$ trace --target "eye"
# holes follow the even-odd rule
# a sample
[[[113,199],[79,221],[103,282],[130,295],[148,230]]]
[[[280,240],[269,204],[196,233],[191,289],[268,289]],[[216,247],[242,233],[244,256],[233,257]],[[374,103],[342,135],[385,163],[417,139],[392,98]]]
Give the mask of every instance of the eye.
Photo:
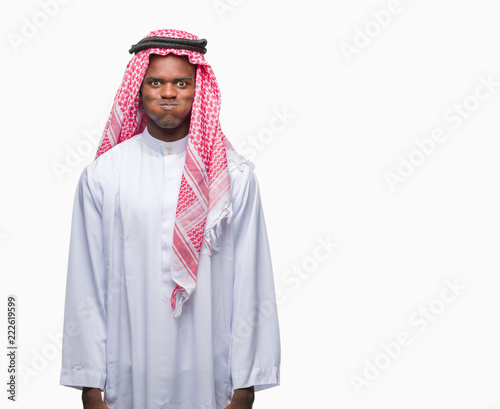
[[[181,80],[178,82],[178,85],[181,87],[185,87],[187,84],[185,81]]]
[[[159,86],[160,84],[161,83],[157,80],[152,80],[151,83],[151,85],[155,86]]]

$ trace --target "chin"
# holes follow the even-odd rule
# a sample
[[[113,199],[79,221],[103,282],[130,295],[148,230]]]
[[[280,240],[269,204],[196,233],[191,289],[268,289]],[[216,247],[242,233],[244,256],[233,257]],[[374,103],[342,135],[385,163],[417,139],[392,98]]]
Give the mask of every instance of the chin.
[[[179,127],[182,123],[183,122],[167,122],[163,123],[156,123],[159,128],[166,129],[174,129]]]

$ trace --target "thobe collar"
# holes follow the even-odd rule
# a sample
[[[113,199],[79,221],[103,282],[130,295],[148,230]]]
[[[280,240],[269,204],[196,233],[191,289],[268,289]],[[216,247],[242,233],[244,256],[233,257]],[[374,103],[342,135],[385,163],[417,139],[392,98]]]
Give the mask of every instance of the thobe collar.
[[[187,147],[188,141],[188,135],[187,135],[181,139],[171,142],[166,142],[158,139],[152,136],[148,131],[147,126],[142,134],[142,138],[145,144],[152,149],[164,155],[168,155],[177,154],[185,151]]]

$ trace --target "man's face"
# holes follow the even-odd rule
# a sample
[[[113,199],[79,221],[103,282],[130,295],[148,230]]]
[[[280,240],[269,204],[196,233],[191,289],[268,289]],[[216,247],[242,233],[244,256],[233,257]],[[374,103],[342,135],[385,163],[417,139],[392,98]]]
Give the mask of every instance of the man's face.
[[[150,62],[141,87],[141,100],[148,117],[148,130],[152,136],[162,139],[172,141],[184,137],[189,131],[190,116],[195,90],[195,65],[191,64],[186,57],[169,54],[165,56],[151,55]]]

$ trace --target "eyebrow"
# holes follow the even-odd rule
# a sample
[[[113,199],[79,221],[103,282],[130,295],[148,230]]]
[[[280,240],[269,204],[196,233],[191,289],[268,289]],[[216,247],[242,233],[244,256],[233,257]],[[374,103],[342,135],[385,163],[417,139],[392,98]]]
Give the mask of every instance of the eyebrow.
[[[181,78],[177,78],[173,79],[174,82],[182,80],[192,80],[192,77],[179,77]],[[144,79],[146,80],[153,80],[162,81],[162,79],[157,77],[149,76]]]

